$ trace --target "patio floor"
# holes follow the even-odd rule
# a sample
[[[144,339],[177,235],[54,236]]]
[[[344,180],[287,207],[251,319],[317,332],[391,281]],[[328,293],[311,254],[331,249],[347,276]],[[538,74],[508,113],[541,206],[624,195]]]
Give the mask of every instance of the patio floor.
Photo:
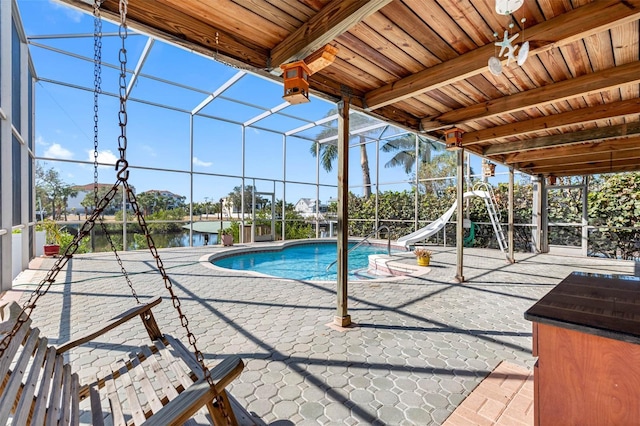
[[[164,249],[159,251],[207,361],[212,364],[230,354],[240,354],[247,366],[229,390],[242,404],[268,424],[286,425],[339,424],[440,425],[449,419],[447,424],[495,424],[510,417],[525,424],[532,424],[531,409],[525,407],[534,359],[531,355],[531,326],[522,313],[573,270],[634,275],[634,262],[527,254],[516,254],[517,264],[507,264],[499,251],[465,248],[465,284],[454,283],[456,248],[433,247],[435,254],[426,275],[398,280],[357,281],[349,284],[349,312],[356,326],[343,332],[327,326],[335,312],[335,283],[294,281],[212,269],[198,262],[202,256],[231,248],[211,247]],[[136,303],[111,252],[74,257],[33,313],[34,322],[55,346],[68,341],[73,336]],[[115,330],[103,339],[73,351],[69,357],[82,378],[94,375],[100,369],[148,340],[141,324],[132,320],[131,325]],[[154,262],[146,251],[120,253],[139,298],[167,294],[159,274],[151,272]],[[53,259],[38,258],[14,282],[15,289],[4,297],[25,299],[44,276]],[[161,329],[187,342],[170,302],[166,300],[154,310]],[[477,399],[495,392],[496,386],[506,388],[521,409],[497,407],[494,401]],[[474,419],[470,409],[483,416]],[[467,413],[466,423],[459,416]],[[483,381],[492,372],[491,380]]]

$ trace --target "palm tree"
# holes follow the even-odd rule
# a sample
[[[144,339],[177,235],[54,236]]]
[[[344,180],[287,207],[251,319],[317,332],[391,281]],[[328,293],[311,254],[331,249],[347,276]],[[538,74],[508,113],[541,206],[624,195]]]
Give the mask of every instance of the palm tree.
[[[334,127],[326,127],[316,137],[310,148],[310,153],[315,157],[319,152],[321,165],[325,171],[330,172],[333,167],[333,162],[338,158],[338,148],[335,142],[328,142],[320,144],[320,140],[337,136],[337,129]],[[363,194],[365,198],[369,198],[371,194],[371,187],[370,170],[368,160],[368,155],[366,149],[366,133],[358,134],[360,145],[360,161],[363,179]],[[351,128],[361,128],[376,123],[376,121],[370,118],[360,114],[354,114],[350,116]],[[325,117],[329,117],[337,113],[337,109],[331,109]]]
[[[398,167],[402,166],[406,174],[410,174],[416,162],[416,151],[415,146],[417,137],[413,134],[405,134],[397,138],[388,141],[380,148],[384,152],[396,152],[393,158],[383,165],[386,168]],[[431,159],[431,153],[434,152],[442,151],[443,146],[423,136],[418,135],[418,159],[420,163],[428,163]]]

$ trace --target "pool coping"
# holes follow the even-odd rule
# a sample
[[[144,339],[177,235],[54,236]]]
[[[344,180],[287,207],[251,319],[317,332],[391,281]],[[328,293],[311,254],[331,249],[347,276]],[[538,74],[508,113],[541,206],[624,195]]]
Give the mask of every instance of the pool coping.
[[[285,280],[290,281],[302,281],[298,279],[280,277],[253,271],[224,268],[214,265],[212,261],[239,254],[275,251],[281,250],[289,246],[332,242],[338,240],[329,238],[313,238],[315,239],[293,240],[270,242],[248,243],[240,245],[224,247],[224,250],[206,254],[200,257],[198,261],[206,268],[218,271],[231,271],[235,273],[244,273],[251,276]],[[379,254],[369,255],[369,267],[392,274],[364,280],[349,280],[350,283],[369,283],[399,281],[410,278],[423,276],[430,272],[432,268],[410,264],[402,261],[415,256],[409,251],[402,253],[396,253],[391,255]],[[387,240],[368,239],[374,245],[387,246]],[[326,283],[332,281],[304,280],[315,283]],[[405,249],[405,247],[391,244],[391,248]],[[359,242],[363,239],[350,238],[349,242]]]

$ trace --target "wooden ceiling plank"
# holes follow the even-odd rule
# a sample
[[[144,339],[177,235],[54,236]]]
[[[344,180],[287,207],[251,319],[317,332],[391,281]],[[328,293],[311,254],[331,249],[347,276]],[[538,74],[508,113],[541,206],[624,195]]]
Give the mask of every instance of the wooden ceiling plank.
[[[590,143],[578,143],[574,144],[542,149],[530,150],[504,155],[501,160],[504,164],[519,164],[536,161],[584,155],[599,155],[614,151],[623,151],[640,147],[640,135],[625,138],[611,139]]]
[[[435,34],[439,34],[442,39],[447,41],[450,45],[456,51],[457,55],[464,53],[477,48],[477,44],[462,30],[456,22],[436,0],[402,0],[421,20],[429,25]]]
[[[628,171],[640,169],[639,157],[632,157],[615,160],[611,160],[595,161],[590,163],[574,164],[568,164],[561,166],[545,166],[544,164],[534,167],[524,167],[520,169],[531,175],[536,175],[540,174],[545,175],[566,176],[588,174],[594,174],[623,171]]]
[[[269,25],[276,25],[284,29],[289,33],[294,31],[304,22],[309,18],[301,20],[295,16],[293,16],[282,8],[265,1],[251,0],[233,0],[233,2],[241,6],[246,10],[258,16]],[[253,27],[253,23],[245,23],[245,26],[250,26],[260,30],[260,34],[269,33],[269,30],[265,31],[265,27],[261,25],[256,27]],[[227,5],[225,12],[231,12],[232,15],[236,10],[229,10],[229,1],[224,1]],[[241,14],[235,13],[236,19],[243,19]],[[216,14],[222,11],[216,8]],[[287,6],[284,1],[282,6]]]
[[[366,71],[366,73],[372,76],[372,79],[385,83],[394,79],[394,75],[384,68],[375,63],[368,61],[366,58],[352,50],[344,44],[340,43],[336,43],[336,47],[338,48],[338,53],[337,57],[341,60],[347,62],[356,68]],[[370,81],[364,81],[360,83],[371,86]]]
[[[132,6],[148,11],[154,10],[161,4],[168,8],[188,15],[210,26],[217,25],[219,29],[253,43],[258,44],[263,48],[269,48],[289,34],[291,25],[280,26],[246,8],[227,0],[192,0],[188,1],[182,0],[155,0],[153,7],[147,2],[129,1],[128,8],[130,12]],[[169,24],[173,17],[171,13],[166,13],[163,17]]]
[[[458,54],[453,48],[442,39],[441,35],[437,33],[427,25],[410,9],[402,2],[393,2],[385,8],[383,13],[388,19],[401,25],[403,29],[412,35],[415,40],[427,49],[438,58],[440,62],[455,58]]]
[[[475,144],[480,142],[533,133],[537,131],[555,129],[567,126],[582,124],[594,121],[639,114],[640,112],[640,99],[638,98],[604,105],[600,105],[561,113],[550,116],[545,116],[529,120],[486,129],[475,132],[463,134],[462,146]]]
[[[569,44],[577,40],[602,31],[625,22],[636,20],[640,17],[640,0],[632,0],[621,2],[614,0],[604,0],[591,3],[526,29],[526,36],[530,44],[530,56],[553,48]],[[487,59],[494,54],[495,46],[490,43],[451,60],[419,72],[390,84],[386,85],[367,93],[365,101],[368,109],[371,110],[426,91],[487,71]]]
[[[562,168],[566,166],[590,164],[599,163],[624,161],[630,159],[636,159],[640,158],[640,148],[636,146],[623,150],[619,150],[602,153],[588,153],[580,155],[576,155],[570,156],[549,158],[536,161],[521,162],[512,165],[516,168],[520,168],[532,170],[536,170],[540,168],[546,168],[553,167]]]
[[[472,42],[477,46],[481,46],[493,41],[493,28],[488,26],[483,16],[481,16],[476,8],[468,1],[450,2],[447,6],[447,14],[453,19],[457,25]]]
[[[347,31],[368,16],[376,12],[393,0],[335,0],[328,4],[315,15],[271,50],[270,61],[272,72],[277,75],[281,75],[280,65],[296,60],[301,60],[331,42],[341,34]]]
[[[492,145],[483,150],[483,155],[489,156],[519,153],[512,156],[517,159],[527,151],[578,144],[582,144],[586,142],[595,142],[609,139],[634,136],[640,134],[640,122],[634,122],[610,127],[605,127],[571,133],[538,138],[502,144]]]
[[[347,32],[337,38],[338,46],[343,45],[349,48],[350,51],[354,52],[358,52],[358,55],[370,61],[395,77],[394,80],[406,74],[406,70],[395,62],[383,55],[377,50],[349,32]],[[342,49],[337,55],[342,58]]]
[[[137,31],[185,48],[239,67],[255,67],[257,71],[266,67],[268,51],[259,46],[237,38],[232,34],[217,28],[213,28],[192,17],[161,3],[155,3],[151,10],[138,2],[130,2],[128,6],[128,13],[131,19],[127,20],[129,27]],[[113,0],[102,2],[101,13],[102,17],[118,24],[120,20],[117,2]],[[66,4],[88,13],[93,13],[93,6],[81,0],[59,0]],[[220,36],[217,45],[215,38],[216,31]]]
[[[400,75],[405,76],[423,69],[423,65],[413,57],[388,40],[381,34],[373,29],[365,23],[351,29],[349,32],[378,52],[376,56],[384,56],[386,61],[392,62],[401,69]]]
[[[317,11],[305,4],[296,0],[267,0],[267,2],[278,8],[282,10],[286,13],[297,19],[301,22],[305,22],[309,20]]]
[[[612,68],[553,84],[480,103],[447,112],[436,117],[428,117],[423,120],[427,123],[432,121],[454,125],[475,119],[510,113],[517,110],[535,107],[572,98],[640,82],[640,61],[636,61],[618,67]],[[422,129],[429,130],[424,124]]]
[[[379,37],[387,42],[392,44],[403,51],[420,65],[419,70],[425,67],[429,67],[442,62],[442,61],[414,39],[412,34],[406,31],[397,23],[390,20],[380,12],[369,16],[362,21],[371,28],[383,29],[384,33],[379,33]]]

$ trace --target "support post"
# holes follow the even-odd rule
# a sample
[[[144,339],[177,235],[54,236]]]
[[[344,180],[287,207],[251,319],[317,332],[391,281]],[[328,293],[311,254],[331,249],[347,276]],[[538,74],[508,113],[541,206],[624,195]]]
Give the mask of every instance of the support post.
[[[2,96],[0,100],[0,107],[6,118],[0,118],[0,165],[0,251],[0,292],[12,289],[12,260],[13,190],[12,184],[13,179],[12,148],[13,144],[11,126],[13,121],[12,100],[12,12],[14,1],[0,1],[0,52],[2,72],[0,72],[0,84]]]
[[[589,175],[585,175],[583,178],[582,199],[582,240],[581,247],[583,256],[588,256],[588,236],[589,238],[588,229],[588,204],[589,182]]]
[[[547,211],[547,200],[544,176],[539,175],[532,178],[533,190],[533,198],[532,221],[534,227],[532,231],[533,245],[533,251],[536,253],[543,253],[548,251],[547,230],[546,209]]]
[[[464,207],[463,203],[464,185],[464,165],[465,153],[463,148],[457,149],[457,195],[456,228],[456,240],[457,266],[455,280],[461,283],[465,281],[463,273],[463,248],[464,232],[463,221]]]
[[[515,263],[514,250],[514,168],[509,166],[508,200],[508,261],[511,263]]]
[[[349,163],[348,159],[349,149],[348,145],[349,139],[349,102],[343,98],[338,104],[338,190],[337,213],[337,303],[336,314],[334,318],[334,323],[342,328],[351,325],[351,318],[348,314],[348,167]]]

